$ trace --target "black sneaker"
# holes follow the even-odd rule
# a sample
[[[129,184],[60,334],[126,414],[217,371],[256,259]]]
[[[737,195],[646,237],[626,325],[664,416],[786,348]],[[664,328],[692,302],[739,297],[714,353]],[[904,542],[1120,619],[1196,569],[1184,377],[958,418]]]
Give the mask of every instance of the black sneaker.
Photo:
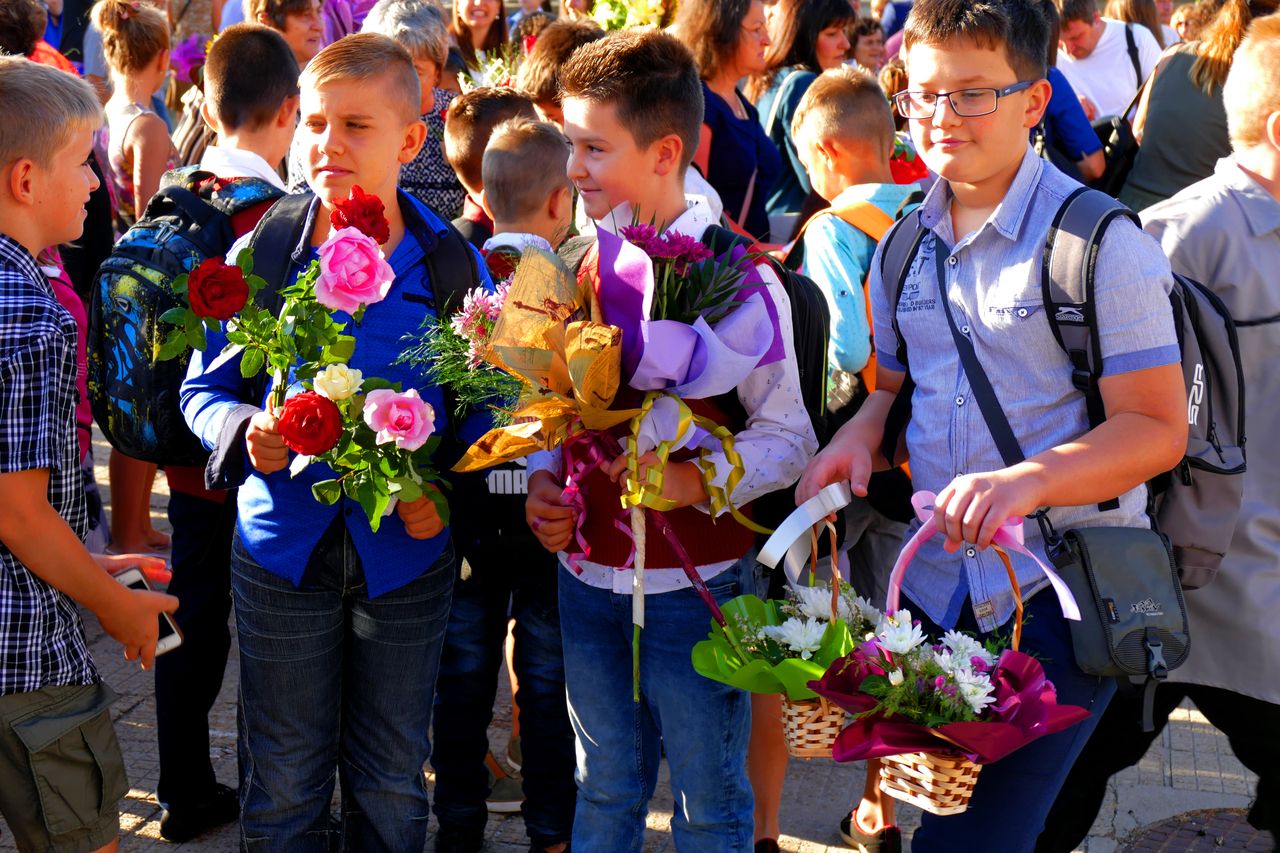
[[[846,844],[860,853],[901,853],[901,834],[896,826],[885,826],[879,832],[872,834],[864,833],[853,818],[852,811],[842,819],[840,826],[840,835]]]
[[[483,831],[464,829],[442,825],[436,835],[434,849],[436,853],[480,853],[484,847]]]
[[[755,842],[754,847],[754,853],[780,853],[780,848],[776,839],[770,838],[764,838]]]
[[[193,803],[177,807],[164,805],[160,821],[160,836],[171,842],[184,842],[195,838],[213,828],[235,821],[239,814],[238,792],[228,786],[216,783],[213,790],[204,798]]]

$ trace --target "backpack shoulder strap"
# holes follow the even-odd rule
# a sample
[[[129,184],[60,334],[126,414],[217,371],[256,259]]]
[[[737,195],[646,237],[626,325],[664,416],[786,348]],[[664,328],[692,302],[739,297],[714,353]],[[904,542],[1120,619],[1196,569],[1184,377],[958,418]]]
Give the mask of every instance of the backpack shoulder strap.
[[[1137,46],[1133,28],[1135,24],[1129,22],[1124,24],[1127,53],[1134,71],[1136,80],[1137,87],[1141,90],[1144,80],[1142,72],[1139,52]]]
[[[896,355],[899,362],[905,367],[908,363],[905,343],[898,327],[897,310],[905,284],[906,278],[926,231],[920,222],[918,209],[907,214],[891,227],[883,239],[880,263],[882,286],[891,287],[892,298],[890,315],[893,330],[898,343]]]
[[[310,192],[283,196],[271,207],[258,223],[251,235],[248,247],[254,250],[253,262],[255,274],[267,281],[267,287],[257,294],[258,305],[275,313],[283,305],[278,292],[289,285],[288,277],[295,258],[295,249],[301,241],[314,198]],[[259,247],[272,247],[273,251],[258,252]]]
[[[429,278],[435,301],[437,313],[442,314],[447,311],[460,308],[467,292],[479,286],[480,278],[476,258],[471,246],[454,226],[446,222],[447,233],[440,235],[435,250],[426,254]],[[459,273],[465,270],[465,275]]]

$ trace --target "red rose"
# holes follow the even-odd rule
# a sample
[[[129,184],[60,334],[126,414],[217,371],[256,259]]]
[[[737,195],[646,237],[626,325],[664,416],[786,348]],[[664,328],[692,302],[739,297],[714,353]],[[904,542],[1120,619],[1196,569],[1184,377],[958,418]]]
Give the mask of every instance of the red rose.
[[[389,224],[385,216],[383,203],[378,197],[367,194],[358,186],[353,186],[350,198],[336,203],[330,217],[331,225],[336,229],[354,227],[381,246],[390,240]]]
[[[537,42],[537,35],[529,35],[524,37],[522,44],[523,53],[527,56],[532,52]]]
[[[197,316],[225,321],[230,319],[245,306],[250,292],[244,276],[239,266],[225,264],[220,258],[206,259],[188,274],[187,295],[190,308]]]
[[[307,391],[290,398],[279,413],[277,429],[287,447],[300,454],[312,456],[321,454],[333,448],[343,433],[343,419],[340,411],[334,402],[312,391]]]

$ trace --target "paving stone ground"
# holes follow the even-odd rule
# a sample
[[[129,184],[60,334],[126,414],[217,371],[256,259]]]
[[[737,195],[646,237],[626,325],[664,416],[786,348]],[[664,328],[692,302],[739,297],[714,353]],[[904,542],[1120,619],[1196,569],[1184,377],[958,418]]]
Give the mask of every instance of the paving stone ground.
[[[1119,774],[1111,781],[1104,805],[1081,852],[1106,853],[1121,851],[1191,851],[1193,847],[1129,845],[1131,837],[1141,844],[1139,829],[1191,812],[1201,812],[1200,820],[1212,820],[1226,809],[1247,809],[1256,780],[1233,756],[1225,738],[1189,704],[1177,710],[1171,723],[1139,765]],[[130,851],[174,850],[229,853],[237,848],[234,825],[183,845],[171,845],[159,838],[159,808],[154,795],[158,772],[152,675],[122,661],[118,646],[104,635],[93,616],[85,616],[93,653],[106,679],[122,697],[112,710],[133,787],[121,805],[122,849]],[[828,760],[792,761],[788,770],[782,813],[782,850],[809,853],[843,850],[838,833],[838,823],[863,783],[862,764],[837,765]],[[219,782],[236,785],[235,733],[235,686],[239,666],[234,647],[223,687],[211,718],[211,751]],[[645,853],[675,850],[670,830],[672,795],[664,766],[649,818]],[[511,853],[528,850],[522,820],[518,815],[490,817],[487,833],[489,851]],[[504,755],[510,727],[510,693],[502,689],[489,735],[494,755]],[[1229,832],[1216,847],[1199,849],[1240,850],[1273,849],[1275,840],[1249,840],[1250,846],[1236,846]],[[157,528],[168,529],[163,510],[168,493],[160,476],[152,507]],[[919,823],[919,811],[905,804],[899,808],[899,822],[907,838]],[[107,447],[99,439],[94,446],[105,497]],[[6,827],[0,820],[0,853],[16,851]]]

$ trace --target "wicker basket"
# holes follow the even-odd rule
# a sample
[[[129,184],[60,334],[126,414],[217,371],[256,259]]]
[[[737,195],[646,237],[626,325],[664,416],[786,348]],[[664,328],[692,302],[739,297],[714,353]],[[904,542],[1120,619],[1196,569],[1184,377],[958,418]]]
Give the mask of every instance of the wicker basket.
[[[811,700],[791,700],[784,695],[781,700],[785,740],[789,755],[800,758],[831,758],[834,743],[844,724],[845,710],[821,697]]]
[[[960,756],[918,752],[881,758],[879,789],[890,795],[936,815],[952,815],[965,811],[982,767]]]

